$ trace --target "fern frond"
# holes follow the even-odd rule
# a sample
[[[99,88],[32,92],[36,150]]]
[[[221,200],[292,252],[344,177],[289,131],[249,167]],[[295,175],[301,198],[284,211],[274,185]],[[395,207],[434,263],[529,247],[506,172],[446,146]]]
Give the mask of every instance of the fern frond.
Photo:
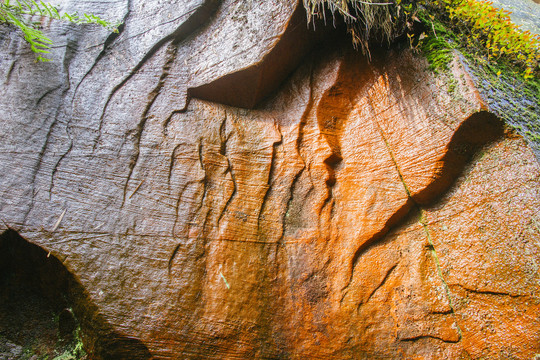
[[[16,2],[10,2],[10,0],[0,0],[0,23],[5,23],[13,25],[22,31],[25,41],[29,44],[32,51],[37,54],[37,61],[50,61],[39,54],[48,53],[53,42],[50,38],[46,37],[36,24],[28,21],[25,17],[37,16],[46,17],[54,20],[65,21],[79,25],[86,24],[96,24],[114,32],[118,32],[117,28],[120,24],[113,24],[104,20],[93,14],[85,14],[81,17],[76,13],[71,14],[67,13],[60,13],[56,7],[41,0],[16,0]]]

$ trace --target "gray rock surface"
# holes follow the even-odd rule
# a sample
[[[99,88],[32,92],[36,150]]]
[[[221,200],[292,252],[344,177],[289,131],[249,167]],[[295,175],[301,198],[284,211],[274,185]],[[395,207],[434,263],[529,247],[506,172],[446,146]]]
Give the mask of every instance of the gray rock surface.
[[[8,360],[17,359],[23,356],[23,347],[1,337],[0,338],[0,360]]]
[[[522,30],[528,30],[536,34],[540,34],[540,4],[531,0],[492,0],[493,6],[513,12],[510,16],[513,22],[521,26]]]

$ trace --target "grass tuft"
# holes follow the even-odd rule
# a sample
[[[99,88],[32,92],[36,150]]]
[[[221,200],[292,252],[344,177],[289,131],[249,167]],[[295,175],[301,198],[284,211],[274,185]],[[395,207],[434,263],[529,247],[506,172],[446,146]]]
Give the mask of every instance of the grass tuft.
[[[369,44],[373,42],[385,43],[389,44],[402,35],[408,30],[412,30],[412,23],[415,17],[417,6],[415,1],[391,0],[393,1],[363,0],[303,0],[304,6],[307,12],[308,22],[312,22],[315,19],[323,19],[326,23],[328,11],[335,25],[337,15],[346,23],[348,31],[352,37],[352,43],[355,48],[360,48],[364,54],[370,57]]]

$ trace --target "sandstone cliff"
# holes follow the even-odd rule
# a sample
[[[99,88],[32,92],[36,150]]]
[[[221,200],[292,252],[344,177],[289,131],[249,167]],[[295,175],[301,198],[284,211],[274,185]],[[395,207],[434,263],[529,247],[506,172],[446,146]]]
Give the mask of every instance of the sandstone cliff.
[[[540,352],[540,166],[526,143],[492,114],[457,57],[449,74],[434,76],[423,59],[405,49],[375,52],[371,63],[343,43],[316,39],[305,23],[303,9],[295,1],[199,0],[165,2],[134,0],[102,4],[64,0],[66,9],[90,7],[95,12],[125,21],[118,35],[90,27],[76,28],[52,23],[50,29],[57,44],[52,63],[36,64],[21,40],[1,27],[0,167],[1,275],[2,284],[0,326],[0,341],[23,346],[24,315],[39,323],[40,311],[73,312],[90,358],[121,359],[251,358],[368,359],[530,359]],[[38,291],[50,306],[24,302]]]

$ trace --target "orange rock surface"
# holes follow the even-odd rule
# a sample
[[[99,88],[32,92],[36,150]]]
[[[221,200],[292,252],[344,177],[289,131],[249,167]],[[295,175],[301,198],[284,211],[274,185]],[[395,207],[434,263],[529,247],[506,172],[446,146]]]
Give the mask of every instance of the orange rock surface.
[[[72,109],[70,123],[51,125],[44,151],[28,151],[26,157],[39,157],[39,165],[30,172],[28,183],[4,180],[12,192],[33,198],[27,209],[5,190],[1,209],[4,222],[64,265],[80,294],[74,313],[95,338],[113,333],[123,341],[92,339],[87,346],[93,358],[114,358],[205,359],[533,359],[540,351],[540,166],[528,146],[489,111],[457,57],[448,75],[434,76],[423,59],[407,50],[375,53],[372,62],[338,44],[313,53],[277,91],[252,110],[192,98],[186,109],[174,108],[176,94],[155,73],[152,60],[132,74],[130,86],[118,88],[108,100],[92,107],[83,90],[73,108],[63,103],[58,109]],[[234,78],[217,79],[220,94]],[[99,133],[84,120],[100,118]],[[456,80],[452,92],[447,88],[449,76]],[[98,313],[100,327],[90,325]],[[61,139],[72,138],[69,150]],[[160,87],[146,86],[159,78]],[[0,248],[11,246],[6,236]],[[0,163],[11,164],[7,155]]]

